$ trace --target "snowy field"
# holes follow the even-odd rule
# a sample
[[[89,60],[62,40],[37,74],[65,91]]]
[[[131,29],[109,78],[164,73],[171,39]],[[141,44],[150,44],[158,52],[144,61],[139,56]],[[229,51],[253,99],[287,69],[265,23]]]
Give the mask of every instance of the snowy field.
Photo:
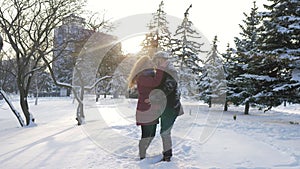
[[[143,161],[138,160],[137,146],[140,135],[140,131],[134,122],[136,100],[102,98],[98,103],[94,103],[94,98],[85,98],[86,102],[85,110],[86,118],[86,124],[82,126],[76,126],[75,115],[76,106],[71,98],[41,98],[38,105],[34,106],[34,100],[30,100],[30,109],[35,117],[37,126],[22,129],[4,101],[0,99],[0,169],[15,169],[19,168],[28,169],[44,168],[59,169],[65,168],[72,169],[82,169],[89,168],[102,169],[137,168],[146,169],[150,168],[177,169],[276,169],[300,169],[300,105],[293,105],[281,106],[266,113],[256,109],[250,109],[250,115],[243,115],[243,107],[230,107],[228,112],[222,113],[221,108],[217,106],[211,109],[200,103],[189,101],[183,101],[185,115],[178,117],[173,129],[174,155],[171,162],[158,162],[161,157],[161,142],[158,131],[155,139],[149,148],[148,157]],[[233,114],[237,114],[237,120],[233,120]]]

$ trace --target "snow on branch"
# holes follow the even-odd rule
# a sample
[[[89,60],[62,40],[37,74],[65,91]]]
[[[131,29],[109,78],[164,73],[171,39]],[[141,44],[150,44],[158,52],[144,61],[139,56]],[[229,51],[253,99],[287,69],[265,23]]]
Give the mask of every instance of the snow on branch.
[[[277,80],[275,79],[277,78],[273,78],[269,76],[258,75],[248,74],[242,74],[244,75],[240,75],[240,76],[251,79],[254,79],[268,81],[269,82]]]

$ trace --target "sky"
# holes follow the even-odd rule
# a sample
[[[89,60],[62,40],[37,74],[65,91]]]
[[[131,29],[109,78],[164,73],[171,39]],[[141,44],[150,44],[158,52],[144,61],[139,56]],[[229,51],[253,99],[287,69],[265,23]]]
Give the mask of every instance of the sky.
[[[242,12],[249,14],[253,5],[253,0],[175,0],[164,0],[164,11],[169,15],[182,19],[185,11],[191,3],[193,5],[189,12],[189,17],[195,26],[205,37],[210,43],[214,39],[214,35],[218,37],[218,49],[221,53],[225,51],[228,43],[230,43],[230,46],[234,47],[233,38],[239,36],[240,31],[239,25],[245,17]],[[161,0],[91,0],[87,0],[88,4],[87,9],[105,14],[105,18],[115,21],[133,15],[148,13],[153,13],[157,10]],[[122,45],[129,50],[133,50],[135,45],[134,39],[126,41],[127,45],[124,42]],[[266,0],[257,0],[256,3],[260,11],[265,11],[262,5],[268,1]],[[131,49],[127,46],[131,46]]]

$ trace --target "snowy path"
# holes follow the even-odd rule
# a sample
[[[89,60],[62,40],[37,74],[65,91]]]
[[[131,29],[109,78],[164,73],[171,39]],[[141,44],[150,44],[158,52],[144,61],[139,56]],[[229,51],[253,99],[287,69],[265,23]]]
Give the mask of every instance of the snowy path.
[[[38,126],[31,128],[17,128],[18,123],[5,104],[0,104],[0,168],[12,169],[19,168],[31,169],[36,168],[94,168],[99,169],[114,168],[158,168],[167,169],[171,168],[204,169],[211,168],[230,169],[234,168],[243,169],[283,168],[288,169],[300,169],[300,125],[290,124],[290,121],[300,122],[300,115],[294,114],[285,114],[274,111],[268,114],[255,113],[249,116],[240,115],[239,108],[224,114],[221,123],[204,144],[200,139],[202,133],[214,131],[214,126],[207,123],[207,107],[203,105],[197,106],[192,102],[185,102],[185,115],[178,118],[173,130],[174,145],[174,157],[171,162],[154,163],[161,158],[161,142],[158,131],[155,139],[149,148],[148,154],[150,157],[142,161],[137,160],[137,145],[140,134],[139,128],[135,126],[133,109],[135,105],[135,101],[120,101],[111,99],[103,100],[99,103],[86,104],[86,124],[80,127],[76,126],[75,113],[76,106],[71,99],[63,99],[41,100],[38,106],[31,105],[31,109],[36,118]],[[232,118],[233,113],[239,114],[235,122]],[[296,107],[294,111],[298,111],[300,107]]]

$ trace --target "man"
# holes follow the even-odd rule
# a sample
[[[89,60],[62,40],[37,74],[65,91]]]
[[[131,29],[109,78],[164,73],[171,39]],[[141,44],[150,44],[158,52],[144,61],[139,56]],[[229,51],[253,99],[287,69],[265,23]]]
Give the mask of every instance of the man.
[[[161,65],[167,65],[166,69],[164,71],[163,77],[161,82],[159,86],[155,88],[162,91],[163,91],[166,97],[166,104],[162,113],[160,117],[160,121],[161,127],[160,134],[162,139],[163,145],[163,156],[162,161],[170,161],[173,154],[172,153],[172,146],[171,131],[174,123],[177,117],[178,116],[183,114],[183,110],[180,101],[180,94],[178,90],[178,86],[177,81],[178,80],[177,73],[175,69],[172,64],[168,61],[169,56],[168,53],[164,52],[158,52],[154,55],[153,60],[153,61],[158,67]],[[150,102],[153,102],[151,98],[156,98],[152,96],[150,96]]]

